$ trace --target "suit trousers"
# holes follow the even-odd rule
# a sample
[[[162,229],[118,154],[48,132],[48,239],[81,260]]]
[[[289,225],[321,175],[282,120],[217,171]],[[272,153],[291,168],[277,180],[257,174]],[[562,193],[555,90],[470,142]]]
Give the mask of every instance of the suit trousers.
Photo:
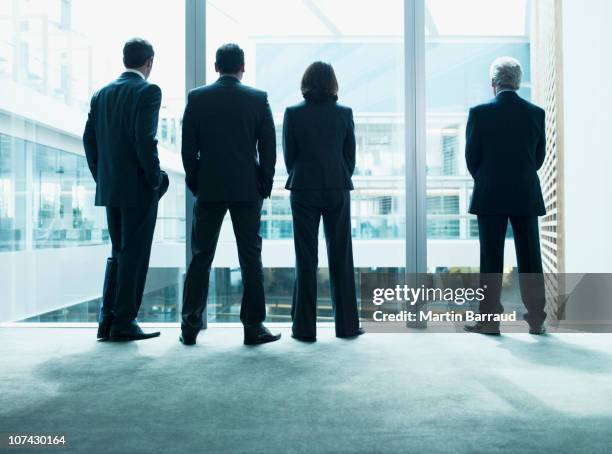
[[[245,326],[253,326],[262,323],[265,318],[265,301],[263,281],[263,268],[261,259],[262,239],[259,233],[263,199],[255,201],[235,202],[221,202],[197,201],[194,208],[191,242],[192,260],[188,268],[184,285],[182,315],[182,330],[190,335],[195,335],[203,326],[203,313],[206,307],[209,287],[209,276],[221,228],[225,214],[229,210],[236,239],[243,286],[243,292],[240,315],[240,319]]]
[[[112,256],[107,262],[107,271],[104,284],[103,305],[101,311],[102,318],[112,314],[113,320],[113,329],[127,329],[134,323],[141,305],[144,291],[157,215],[159,198],[155,196],[138,206],[120,207],[106,207],[109,233],[112,245]]]
[[[316,337],[317,301],[318,239],[319,225],[322,216],[328,256],[332,306],[334,310],[336,336],[352,336],[358,332],[359,322],[356,295],[351,232],[350,205],[350,192],[346,190],[293,190],[290,199],[292,212],[296,261],[296,276],[294,284],[292,308],[293,332],[296,336],[309,337]]]
[[[514,240],[518,266],[520,290],[522,299],[528,311],[527,318],[528,322],[537,325],[543,323],[546,317],[545,308],[545,289],[539,235],[538,216],[479,215],[478,219],[480,248],[480,261],[481,285],[486,285],[485,298],[480,304],[480,313],[491,314],[503,313],[504,309],[501,303],[501,294],[504,258],[504,250],[508,220],[512,224],[514,235]]]

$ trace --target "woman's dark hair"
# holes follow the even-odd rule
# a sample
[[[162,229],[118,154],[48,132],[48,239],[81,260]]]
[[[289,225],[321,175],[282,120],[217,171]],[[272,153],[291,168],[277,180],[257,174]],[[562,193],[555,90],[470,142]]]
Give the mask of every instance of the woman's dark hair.
[[[318,102],[332,100],[337,102],[338,84],[333,67],[328,63],[317,61],[308,66],[301,80],[301,91],[303,96],[306,100]]]
[[[221,74],[235,74],[245,65],[244,52],[237,44],[229,43],[223,45],[216,50],[216,64],[218,69]]]
[[[144,65],[146,61],[154,56],[154,50],[152,45],[146,40],[139,38],[133,38],[126,42],[123,48],[123,61],[126,68],[138,68]]]

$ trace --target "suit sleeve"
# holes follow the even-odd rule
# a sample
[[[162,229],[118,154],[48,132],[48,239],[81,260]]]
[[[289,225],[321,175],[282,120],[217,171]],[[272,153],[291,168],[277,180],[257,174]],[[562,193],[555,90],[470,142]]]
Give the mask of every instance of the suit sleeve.
[[[476,115],[474,109],[470,109],[466,130],[466,142],[465,157],[468,170],[473,177],[475,177],[481,162],[481,146],[477,130]]]
[[[181,153],[183,165],[185,172],[186,185],[191,192],[196,196],[198,188],[197,180],[198,176],[199,160],[198,135],[197,123],[195,119],[193,102],[191,93],[190,93],[183,117],[182,136],[182,144]]]
[[[298,151],[297,146],[294,135],[293,126],[290,119],[289,110],[287,109],[284,114],[283,127],[283,151],[285,164],[288,174],[293,170],[294,164],[296,160]]]
[[[543,110],[541,115],[540,126],[541,130],[536,151],[536,167],[539,171],[545,161],[546,153],[546,138],[545,113]]]
[[[87,163],[94,180],[97,182],[97,174],[98,152],[94,118],[94,111],[95,95],[94,95],[91,102],[90,111],[87,119],[83,136],[83,142]]]
[[[263,111],[257,135],[259,164],[260,192],[263,197],[269,197],[272,189],[275,170],[276,158],[276,136],[274,123],[271,109],[266,95],[264,101]]]
[[[157,85],[151,84],[146,87],[140,97],[136,115],[135,132],[135,137],[136,151],[140,166],[151,189],[158,190],[161,184],[162,180],[160,164],[158,156],[156,135],[162,94],[160,89]]]
[[[350,108],[348,111],[348,128],[346,136],[344,141],[343,152],[344,158],[349,170],[350,174],[353,175],[355,169],[356,163],[356,149],[355,128],[354,124],[353,113]]]

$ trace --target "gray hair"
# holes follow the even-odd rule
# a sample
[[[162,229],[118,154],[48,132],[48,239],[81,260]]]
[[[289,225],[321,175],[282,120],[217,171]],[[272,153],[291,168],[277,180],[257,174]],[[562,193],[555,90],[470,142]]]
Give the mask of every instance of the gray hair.
[[[497,88],[504,89],[519,90],[522,77],[522,70],[520,62],[512,57],[500,57],[493,62],[490,69],[490,76],[493,83]]]

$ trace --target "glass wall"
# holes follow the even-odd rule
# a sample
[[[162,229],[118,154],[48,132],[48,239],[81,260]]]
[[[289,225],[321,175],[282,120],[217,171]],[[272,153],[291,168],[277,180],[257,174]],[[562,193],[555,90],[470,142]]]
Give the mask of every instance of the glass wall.
[[[180,119],[175,113],[183,110],[185,93],[185,11],[184,2],[166,2],[106,0],[103,4],[84,0],[12,0],[0,2],[0,265],[3,277],[0,293],[3,308],[20,317],[35,316],[42,320],[67,321],[91,321],[101,291],[104,264],[110,248],[104,208],[94,207],[95,185],[86,163],[81,139],[91,94],[122,74],[122,44],[131,37],[140,36],[151,41],[156,51],[154,66],[150,81],[161,86],[163,97],[158,135],[161,165],[170,175],[171,185],[160,205],[142,319],[175,321],[185,257],[185,193],[179,141]],[[66,262],[78,246],[78,263]]]
[[[519,94],[526,99],[531,100],[531,79],[530,0],[425,0],[426,111],[427,235],[427,267],[430,272],[458,271],[478,271],[479,261],[478,230],[475,216],[469,215],[468,211],[473,185],[473,181],[465,166],[465,130],[469,108],[493,98],[489,68],[494,59],[500,56],[512,56],[521,62],[524,72],[523,84]],[[507,233],[506,262],[509,267],[516,265],[510,225]]]
[[[67,152],[35,143],[25,142],[26,155],[31,155],[32,171],[32,208],[33,248],[61,248],[73,246],[103,244],[109,240],[104,211],[94,207],[95,186],[84,156]]]
[[[0,261],[0,275],[10,277],[0,285],[0,296],[12,306],[12,311],[41,320],[94,321],[109,244],[104,210],[93,206],[94,185],[86,166],[80,139],[91,94],[122,72],[121,49],[123,42],[136,34],[150,40],[157,50],[151,80],[164,91],[158,133],[161,163],[171,176],[171,186],[160,207],[141,321],[177,321],[185,261],[185,188],[180,154],[181,120],[185,98],[185,1],[108,0],[92,14],[89,0],[14,0],[0,3],[0,252],[13,261]],[[353,108],[357,140],[357,161],[351,207],[355,257],[357,270],[403,270],[406,263],[406,219],[413,219],[415,213],[406,213],[406,164],[404,5],[415,7],[410,1],[357,2],[349,0],[206,0],[205,25],[205,54],[194,57],[205,60],[207,84],[216,80],[214,52],[224,42],[237,42],[246,52],[245,83],[267,91],[276,123],[278,160],[272,196],[264,202],[261,228],[269,320],[289,321],[294,274],[293,232],[281,143],[284,108],[301,101],[300,80],[306,66],[317,59],[333,63],[340,83],[340,102]],[[475,218],[467,213],[473,184],[464,162],[465,130],[468,108],[493,97],[488,74],[490,62],[502,54],[520,59],[526,73],[520,95],[531,100],[531,0],[425,0],[426,148],[426,165],[426,197],[416,202],[427,207],[426,239],[428,271],[478,270],[478,232]],[[233,232],[228,216],[223,226],[211,277],[209,321],[238,321],[241,281]],[[319,283],[320,320],[330,320],[331,309],[324,243],[321,231]],[[509,227],[506,259],[508,267],[516,265]],[[48,263],[58,264],[52,280],[39,271]],[[31,285],[36,289],[21,300],[23,285]],[[92,271],[77,283],[73,276],[85,269]],[[77,263],[72,252],[78,246]]]
[[[405,180],[403,0],[385,0],[383,8],[380,3],[339,0],[318,0],[306,2],[299,0],[229,0],[206,2],[206,74],[208,83],[215,81],[214,56],[216,50],[222,43],[235,42],[245,50],[246,70],[243,82],[267,91],[274,117],[277,134],[277,165],[272,197],[263,203],[262,236],[264,240],[264,260],[269,320],[289,321],[294,275],[293,233],[288,191],[284,189],[287,176],[282,149],[282,121],[285,108],[301,101],[300,82],[304,70],[312,61],[323,60],[334,66],[340,85],[339,102],[353,108],[356,129],[357,157],[351,208],[356,265],[362,269],[376,267],[403,267],[405,263]],[[209,321],[238,321],[241,286],[233,234],[228,216],[223,228],[211,282],[209,312]],[[321,231],[319,283],[319,320],[330,320],[332,315],[327,266]]]

